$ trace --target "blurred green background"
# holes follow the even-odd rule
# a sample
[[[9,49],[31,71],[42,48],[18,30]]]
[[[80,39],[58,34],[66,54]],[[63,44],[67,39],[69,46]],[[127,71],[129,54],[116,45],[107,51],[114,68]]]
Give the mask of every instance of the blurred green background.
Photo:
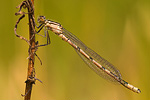
[[[35,63],[37,78],[43,81],[43,84],[37,81],[33,88],[31,100],[36,100],[146,100],[150,99],[150,36],[150,0],[81,0],[35,0],[35,16],[36,20],[39,15],[43,15],[52,20],[59,22],[68,30],[74,34],[88,46],[110,62],[118,68],[122,74],[122,78],[142,90],[141,94],[137,94],[127,89],[120,85],[113,84],[101,78],[92,71],[79,57],[71,46],[63,41],[57,36],[54,33],[50,32],[51,44],[48,46],[39,48],[37,52],[38,56],[42,59],[43,65],[41,66],[39,61],[37,58]],[[15,16],[14,13],[18,11],[15,7],[19,5],[23,0],[1,0],[0,13],[1,13],[0,20],[0,28],[1,32],[0,37],[0,80],[1,78],[0,87],[0,100],[23,100],[20,94],[24,94],[25,86],[24,80],[25,81],[27,76],[28,54],[28,45],[25,41],[21,40],[14,35],[14,26],[19,16]],[[28,31],[27,16],[19,24],[17,32],[27,38],[28,38]],[[46,42],[44,37],[37,36],[36,39],[42,44]],[[44,34],[43,30],[40,34]]]

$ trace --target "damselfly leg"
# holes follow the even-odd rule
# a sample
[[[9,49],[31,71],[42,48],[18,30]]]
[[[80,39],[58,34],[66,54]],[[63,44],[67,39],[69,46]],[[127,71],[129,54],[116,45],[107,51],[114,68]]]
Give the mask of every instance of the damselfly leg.
[[[46,44],[41,44],[40,46],[37,40],[35,47],[31,48],[28,49],[30,50],[35,49],[34,53],[33,54],[36,55],[39,60],[42,66],[42,62],[40,58],[39,56],[38,58],[38,54],[37,56],[36,52],[38,48],[38,47],[45,46],[49,45],[50,43],[50,37],[48,32],[45,28],[44,25],[40,24],[42,25],[40,25],[36,27],[40,29],[35,33],[43,37],[46,37],[47,39],[46,43],[47,42]],[[44,26],[44,31],[45,35],[44,36],[38,33],[43,29]],[[28,58],[30,58],[32,54],[31,53]]]
[[[37,47],[46,46],[50,44],[51,43],[49,34],[47,29],[44,27],[45,25],[41,24],[38,26],[37,27],[39,30],[35,33],[43,37],[46,37],[47,39],[46,43],[47,42],[46,44],[42,44],[35,47]],[[39,32],[44,28],[44,35],[39,34]]]

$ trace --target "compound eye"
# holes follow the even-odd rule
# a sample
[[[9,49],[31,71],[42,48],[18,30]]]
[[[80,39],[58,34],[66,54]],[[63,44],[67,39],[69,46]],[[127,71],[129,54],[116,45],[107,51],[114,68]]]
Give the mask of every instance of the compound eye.
[[[43,23],[45,20],[45,16],[39,16],[38,21],[38,23]]]

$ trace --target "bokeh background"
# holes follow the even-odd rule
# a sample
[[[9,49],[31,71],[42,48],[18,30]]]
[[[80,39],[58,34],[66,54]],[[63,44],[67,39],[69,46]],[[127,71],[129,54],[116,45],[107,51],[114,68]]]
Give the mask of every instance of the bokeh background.
[[[43,65],[41,66],[39,61],[36,57],[35,65],[37,78],[43,81],[43,84],[37,81],[33,88],[31,99],[34,100],[149,100],[150,98],[150,28],[150,0],[35,0],[35,16],[36,20],[39,15],[43,15],[52,20],[59,22],[68,30],[74,34],[88,46],[110,62],[118,68],[122,74],[122,78],[142,90],[141,94],[137,94],[123,87],[123,86],[111,83],[100,77],[91,70],[79,57],[71,46],[63,41],[57,36],[54,33],[50,32],[51,44],[48,46],[39,48],[37,52],[38,56],[42,59]],[[27,76],[28,52],[28,45],[25,41],[21,40],[14,35],[14,26],[19,16],[15,16],[14,13],[18,11],[15,7],[19,5],[23,0],[2,0],[0,8],[0,32],[0,72],[0,100],[23,100],[20,94],[24,94],[25,86],[24,80],[25,81]],[[27,38],[28,38],[28,31],[27,16],[19,24],[17,32]],[[42,44],[46,42],[45,38],[38,36],[35,38]],[[40,34],[44,34],[43,30]]]

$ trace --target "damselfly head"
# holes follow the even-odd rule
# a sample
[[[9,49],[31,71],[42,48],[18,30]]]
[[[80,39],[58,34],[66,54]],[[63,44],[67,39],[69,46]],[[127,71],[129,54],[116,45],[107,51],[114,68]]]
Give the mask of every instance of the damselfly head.
[[[45,16],[39,16],[38,19],[38,23],[44,23],[46,19],[45,20]]]

